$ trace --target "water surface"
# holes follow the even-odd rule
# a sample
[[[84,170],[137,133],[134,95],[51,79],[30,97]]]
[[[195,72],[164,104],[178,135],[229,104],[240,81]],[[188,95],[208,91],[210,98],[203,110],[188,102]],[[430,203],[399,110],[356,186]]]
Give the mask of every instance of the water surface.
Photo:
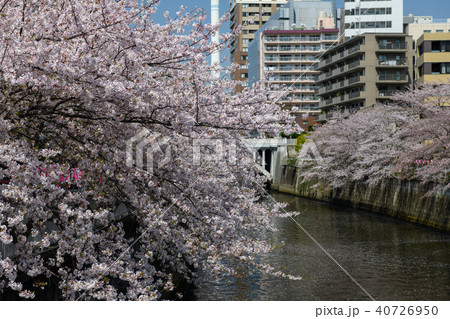
[[[355,209],[336,206],[279,193],[271,193],[277,201],[290,203],[286,210],[290,212],[294,210],[304,212],[294,219],[376,300],[450,300],[450,234],[400,221],[390,217]],[[275,224],[278,229],[275,242],[286,242],[282,247],[268,254],[261,256],[261,261],[295,276],[301,276],[304,280],[296,281],[271,276],[258,272],[238,277],[225,276],[216,282],[202,282],[194,293],[199,300],[305,300],[309,301],[324,300],[370,300],[369,296],[324,253],[292,219],[276,219]]]

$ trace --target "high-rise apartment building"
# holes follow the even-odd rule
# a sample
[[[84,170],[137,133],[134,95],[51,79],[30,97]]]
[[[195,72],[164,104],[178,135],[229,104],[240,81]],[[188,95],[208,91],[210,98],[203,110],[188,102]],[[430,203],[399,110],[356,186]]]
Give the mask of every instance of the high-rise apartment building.
[[[381,103],[388,100],[398,91],[402,91],[411,87],[413,81],[412,76],[414,51],[412,47],[412,37],[404,34],[374,34],[366,33],[350,39],[327,51],[323,56],[317,69],[323,72],[319,77],[320,88],[318,94],[322,99],[320,103],[320,108],[325,111],[334,107],[355,111]],[[321,114],[317,120],[326,120],[326,114]]]
[[[345,0],[344,22],[345,36],[347,38],[353,37],[360,34],[367,33],[403,33],[403,0],[388,0],[384,1],[370,0]]]
[[[256,34],[254,39],[249,48],[249,83],[252,84],[263,79],[272,90],[284,90],[283,86],[290,88],[280,102],[283,107],[290,109],[296,107],[300,113],[307,114],[318,112],[319,99],[315,94],[317,77],[319,73],[316,69],[321,54],[338,42],[339,31],[336,27],[336,8],[334,0],[292,0],[277,11]],[[306,121],[305,129],[309,124],[307,118],[298,118],[300,126]]]
[[[424,33],[417,41],[417,83],[422,84],[430,82],[441,82],[450,83],[450,32],[444,33]]]
[[[278,10],[282,6],[288,2],[288,0],[230,0],[230,11],[231,15],[230,20],[230,26],[231,30],[235,30],[239,25],[243,26],[242,32],[232,40],[230,51],[231,61],[239,64],[239,68],[234,74],[234,79],[242,81],[242,86],[236,89],[240,90],[248,85],[248,48],[249,44],[254,38],[255,34],[262,25],[269,20],[270,16]]]
[[[274,89],[281,90],[283,85],[291,88],[290,93],[283,97],[282,104],[287,108],[297,107],[301,113],[311,113],[318,111],[319,99],[315,94],[317,87],[316,81],[319,73],[316,69],[319,61],[319,56],[337,41],[339,30],[334,28],[332,29],[308,30],[265,30],[261,32],[259,41],[255,41],[255,44],[250,47],[250,67],[249,71],[250,79],[250,84],[257,82],[264,77],[266,84]]]

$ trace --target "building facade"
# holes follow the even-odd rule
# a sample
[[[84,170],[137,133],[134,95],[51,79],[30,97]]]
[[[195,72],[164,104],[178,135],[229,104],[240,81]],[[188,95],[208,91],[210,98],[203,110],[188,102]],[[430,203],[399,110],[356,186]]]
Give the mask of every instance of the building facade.
[[[317,69],[322,72],[318,82],[320,86],[317,95],[321,97],[320,108],[323,112],[317,119],[326,121],[326,111],[332,108],[337,107],[351,111],[355,111],[376,105],[378,103],[382,103],[389,99],[395,92],[404,90],[412,86],[413,62],[414,51],[412,44],[412,37],[404,34],[372,34],[366,33],[348,40],[331,49],[324,54]]]
[[[267,80],[265,84],[275,90],[281,90],[283,85],[290,88],[290,93],[283,97],[282,104],[288,108],[297,107],[301,113],[313,113],[319,111],[319,99],[315,94],[319,72],[317,68],[319,62],[320,56],[336,42],[338,38],[339,30],[335,28],[331,29],[309,30],[264,30],[259,34],[250,48],[250,65],[249,72],[251,84],[263,79]]]
[[[424,34],[435,33],[445,33],[450,32],[450,19],[435,19],[431,16],[415,16],[411,14],[408,16],[404,17],[404,33],[412,36],[414,48],[417,54],[417,42],[420,37]],[[418,84],[418,68],[417,61],[415,58],[414,65],[414,82]]]
[[[370,0],[345,0],[344,9],[344,16],[343,23],[345,38],[350,38],[365,33],[403,33],[403,0],[388,0],[384,1]]]
[[[237,88],[239,92],[244,87],[248,86],[248,48],[249,44],[254,38],[256,32],[263,24],[269,20],[270,16],[278,10],[282,6],[288,2],[288,0],[230,0],[230,11],[231,15],[230,20],[230,27],[233,32],[238,26],[242,26],[242,32],[232,40],[230,50],[231,62],[239,64],[239,67],[234,74],[234,79],[242,81],[242,85]]]
[[[275,13],[256,34],[254,40],[249,47],[249,81],[250,85],[260,80],[265,80],[266,85],[273,90],[289,90],[279,103],[284,107],[290,109],[296,108],[298,123],[306,130],[315,117],[308,118],[305,114],[312,114],[318,112],[319,99],[315,94],[317,87],[316,81],[319,73],[316,69],[321,54],[338,41],[339,31],[336,27],[336,8],[335,1],[312,0],[308,1],[300,0],[292,0]]]
[[[450,19],[435,19],[431,16],[414,16],[411,14],[404,18],[404,33],[412,36],[415,43],[423,33],[443,33],[450,32]]]
[[[422,84],[430,82],[443,82],[450,83],[450,32],[445,33],[424,33],[417,41],[417,54],[416,52],[417,60],[417,83]]]

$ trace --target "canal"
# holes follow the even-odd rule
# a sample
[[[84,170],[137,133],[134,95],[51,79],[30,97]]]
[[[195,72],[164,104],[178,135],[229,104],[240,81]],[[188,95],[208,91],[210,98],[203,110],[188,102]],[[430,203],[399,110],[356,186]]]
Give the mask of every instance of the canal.
[[[299,211],[303,213],[294,218],[375,300],[450,300],[450,234],[437,231],[394,219],[390,217],[355,209],[337,206],[274,192],[271,194],[276,201],[289,202],[288,211]],[[195,292],[197,300],[301,300],[310,301],[323,300],[372,300],[291,218],[279,218],[274,221],[278,230],[275,241],[285,243],[282,247],[260,257],[260,262],[269,263],[277,269],[302,278],[301,282],[271,276],[258,272],[236,277],[224,276],[216,282],[201,282]]]

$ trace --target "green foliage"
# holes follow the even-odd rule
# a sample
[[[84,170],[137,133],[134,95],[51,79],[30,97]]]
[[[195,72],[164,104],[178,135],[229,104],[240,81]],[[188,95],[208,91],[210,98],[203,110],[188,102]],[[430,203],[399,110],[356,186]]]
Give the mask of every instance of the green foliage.
[[[280,137],[285,138],[291,139],[295,139],[299,137],[302,134],[294,133],[293,133],[289,135],[287,135],[283,132],[281,132]]]
[[[287,160],[287,165],[290,166],[295,166],[297,159],[298,158],[290,158],[288,159]]]
[[[297,152],[301,149],[303,144],[305,143],[307,138],[310,134],[306,132],[302,132],[297,138],[296,142],[295,151]]]

